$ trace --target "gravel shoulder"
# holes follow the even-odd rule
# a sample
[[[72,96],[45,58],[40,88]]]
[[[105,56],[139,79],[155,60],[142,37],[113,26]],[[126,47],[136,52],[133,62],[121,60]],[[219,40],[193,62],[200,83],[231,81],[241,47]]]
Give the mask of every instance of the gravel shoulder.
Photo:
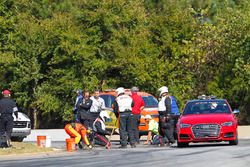
[[[41,148],[32,143],[18,142],[12,142],[12,147],[8,148],[0,148],[0,154],[1,156],[6,155],[21,155],[25,154],[40,153],[52,152],[54,151],[53,148]]]

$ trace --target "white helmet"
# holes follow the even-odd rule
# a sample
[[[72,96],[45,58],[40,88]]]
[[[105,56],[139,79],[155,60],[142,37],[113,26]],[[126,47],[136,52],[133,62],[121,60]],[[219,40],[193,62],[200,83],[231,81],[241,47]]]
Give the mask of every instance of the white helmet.
[[[120,87],[116,89],[116,93],[119,95],[123,93],[125,93],[125,89],[122,87]]]
[[[102,111],[101,111],[99,115],[101,119],[105,122],[105,120],[108,119],[110,119],[110,117],[108,113],[104,110]],[[105,118],[106,118],[106,119],[105,119]]]
[[[148,119],[152,119],[151,115],[148,115],[148,114],[143,118]]]
[[[159,89],[160,93],[160,97],[161,97],[163,93],[168,93],[168,87],[167,86],[163,86]]]

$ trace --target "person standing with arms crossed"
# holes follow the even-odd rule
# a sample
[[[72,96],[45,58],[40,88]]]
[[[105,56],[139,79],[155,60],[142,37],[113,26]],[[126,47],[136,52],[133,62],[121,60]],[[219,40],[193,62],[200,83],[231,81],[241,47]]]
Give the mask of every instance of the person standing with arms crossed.
[[[88,91],[85,91],[84,94],[84,96],[82,100],[79,104],[78,109],[78,118],[79,118],[81,123],[86,127],[88,128],[93,126],[91,125],[90,124],[90,109],[92,105],[92,100],[90,99],[90,95]]]
[[[144,102],[141,96],[140,96],[136,93],[140,90],[136,87],[132,87],[131,90],[131,94],[132,92],[131,98],[133,99],[134,105],[132,108],[132,133],[134,136],[135,140],[137,144],[140,144],[140,138],[138,126],[139,126],[141,115],[141,110],[143,110],[144,106]]]
[[[122,87],[120,87],[116,89],[117,97],[114,103],[114,112],[117,118],[119,118],[119,124],[120,140],[121,146],[118,148],[127,148],[128,138],[129,136],[130,142],[131,148],[132,148],[136,147],[135,142],[135,140],[132,134],[132,125],[131,127],[132,119],[132,108],[134,105],[133,99],[128,95],[125,94],[125,89]]]

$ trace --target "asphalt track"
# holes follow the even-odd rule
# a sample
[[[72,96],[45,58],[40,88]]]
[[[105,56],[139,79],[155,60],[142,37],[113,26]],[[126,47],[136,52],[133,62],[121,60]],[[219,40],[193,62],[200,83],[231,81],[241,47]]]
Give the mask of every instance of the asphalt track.
[[[0,167],[32,167],[36,166],[43,167],[78,167],[82,166],[91,167],[115,167],[132,166],[141,167],[139,166],[148,167],[156,166],[173,167],[246,167],[250,166],[250,140],[240,140],[239,145],[235,146],[229,146],[228,143],[216,143],[194,144],[187,148],[177,148],[176,146],[170,147],[162,147],[146,146],[140,145],[135,148],[119,149],[117,142],[113,142],[112,149],[108,150],[100,147],[97,147],[92,150],[78,150],[75,152],[67,152],[53,153],[38,155],[15,156],[7,157],[6,156],[0,157]],[[58,142],[55,147],[63,147],[63,143]]]

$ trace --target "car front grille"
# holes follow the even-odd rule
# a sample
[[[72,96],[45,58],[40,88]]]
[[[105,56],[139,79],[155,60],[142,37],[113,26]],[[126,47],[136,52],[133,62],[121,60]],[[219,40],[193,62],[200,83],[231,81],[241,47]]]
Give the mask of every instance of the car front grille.
[[[14,128],[26,128],[27,126],[27,121],[14,121]]]
[[[220,129],[221,129],[220,125],[216,124],[197,124],[192,127],[192,129],[193,133],[196,139],[197,138],[215,138],[219,136]]]

